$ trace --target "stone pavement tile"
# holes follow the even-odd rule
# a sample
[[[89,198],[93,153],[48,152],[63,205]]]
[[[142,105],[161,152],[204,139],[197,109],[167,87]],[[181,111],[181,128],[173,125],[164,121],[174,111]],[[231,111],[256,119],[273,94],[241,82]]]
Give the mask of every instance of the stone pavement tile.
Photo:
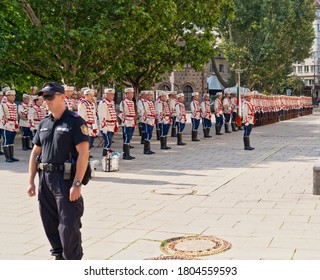
[[[234,224],[238,222],[259,222],[264,221],[265,217],[265,215],[244,215],[236,214],[230,215],[232,214],[225,214],[227,215],[222,215],[220,219],[219,217],[219,222],[223,223],[226,221],[230,221],[234,222]]]
[[[212,214],[247,214],[252,209],[250,208],[234,208],[220,207],[220,203],[218,203],[217,206],[214,207],[210,209],[207,213]]]
[[[318,239],[309,239],[295,238],[279,237],[275,237],[269,246],[271,248],[287,248],[287,249],[291,248],[295,249],[312,250],[320,250],[320,243]]]
[[[249,212],[250,215],[284,215],[289,215],[291,213],[292,209],[277,209],[259,208],[252,208]]]
[[[242,248],[237,251],[234,255],[233,259],[236,260],[291,260],[294,254],[294,249],[288,248],[257,248],[249,250],[245,249],[247,248]]]
[[[159,221],[146,218],[132,223],[127,225],[126,228],[126,229],[130,229],[145,230],[151,231],[155,230],[164,224],[165,224],[165,221]]]
[[[243,248],[246,248],[250,250],[252,249],[261,248],[267,248],[270,244],[273,239],[273,237],[267,236],[251,236],[251,237],[246,239],[244,243],[242,245]]]
[[[102,241],[107,242],[121,242],[130,243],[135,241],[138,239],[142,238],[149,230],[143,230],[131,229],[127,229],[123,228],[116,231],[103,238]]]
[[[6,255],[9,257],[11,254],[16,255],[16,254],[21,255],[25,255],[43,246],[43,245],[32,244],[28,243],[20,243],[9,242],[11,243],[5,242],[0,242],[1,253],[2,255]]]
[[[198,217],[188,224],[190,226],[196,227],[195,228],[199,226],[206,225],[210,226],[215,223],[219,220],[219,222],[221,218],[221,214],[210,214],[206,213],[206,214],[199,215],[199,217]]]
[[[309,222],[312,223],[320,223],[320,215],[314,215],[310,216]]]
[[[305,230],[304,232],[303,230],[302,238],[318,239],[319,241],[320,237],[320,230]]]
[[[319,260],[320,256],[320,250],[309,250],[297,249],[294,254],[293,258],[291,259],[296,260]]]
[[[200,234],[205,231],[208,227],[207,225],[198,226],[198,227],[183,225],[178,225],[170,224],[166,223],[156,229],[157,231],[162,232],[160,231],[167,232],[183,234],[197,235]]]
[[[301,216],[310,215],[311,217],[316,216],[314,217],[320,216],[320,209],[292,209],[290,213],[292,215],[296,216],[303,215]]]
[[[158,241],[161,242],[165,240],[179,237],[184,236],[188,236],[191,234],[177,233],[168,232],[160,231],[151,231],[147,233],[143,236],[143,239],[150,240]]]
[[[302,223],[306,223],[310,222],[310,216],[306,215],[305,216],[301,215],[302,216],[286,215],[266,215],[263,221],[266,222],[280,221],[285,222],[293,222]]]
[[[320,231],[320,224],[312,223],[307,223],[289,222],[284,222],[281,228],[283,229],[290,230],[305,230]]]
[[[86,260],[103,260],[107,259],[116,254],[125,248],[130,245],[130,243],[120,242],[109,242],[101,241],[100,239],[100,241],[93,244],[89,246],[84,247],[84,254],[83,259]]]
[[[116,230],[112,228],[106,229],[108,228],[100,228],[96,226],[97,227],[83,227],[81,231],[84,239],[91,237],[98,238],[102,239],[110,235],[111,234],[116,232]]]

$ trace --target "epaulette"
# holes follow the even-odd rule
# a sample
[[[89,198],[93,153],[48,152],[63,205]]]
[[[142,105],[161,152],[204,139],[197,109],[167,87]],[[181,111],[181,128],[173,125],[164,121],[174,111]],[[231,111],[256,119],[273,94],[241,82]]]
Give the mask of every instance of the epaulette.
[[[74,117],[74,118],[78,118],[81,116],[75,112],[71,111],[70,110],[70,115]]]

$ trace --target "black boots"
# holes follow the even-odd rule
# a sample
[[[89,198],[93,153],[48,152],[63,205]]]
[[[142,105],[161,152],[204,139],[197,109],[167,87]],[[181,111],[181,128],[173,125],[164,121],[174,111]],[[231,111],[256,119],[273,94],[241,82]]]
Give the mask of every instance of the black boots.
[[[231,133],[231,131],[229,129],[229,124],[228,123],[224,125],[225,129],[225,133]]]
[[[172,126],[171,133],[171,137],[177,137],[177,133],[176,128],[175,126]]]
[[[123,144],[123,159],[126,160],[131,160],[136,158],[134,156],[133,158],[130,154],[130,144]]]
[[[17,161],[19,161],[19,159],[14,158],[14,146],[12,145],[8,146],[3,147],[4,153],[6,160],[6,162],[11,163]]]
[[[27,143],[27,138],[28,137],[24,136],[21,138],[22,146],[22,150],[27,151],[28,150]]]
[[[182,142],[182,133],[177,133],[177,145],[186,145],[186,143]]]
[[[167,144],[167,136],[163,136],[159,138],[161,139],[160,140],[161,146],[160,144],[161,149],[166,150],[171,149],[171,147],[168,147]]]
[[[192,131],[192,141],[201,141],[197,138],[198,132],[199,131]]]
[[[215,126],[216,134],[217,135],[224,135],[220,132],[221,130],[222,125],[221,127],[221,125],[217,125]]]
[[[145,133],[143,130],[141,133],[141,144],[144,144],[145,142]]]
[[[253,150],[254,148],[250,146],[250,138],[249,136],[245,136],[243,137],[244,145],[244,150]]]
[[[0,145],[0,155],[4,155],[4,154],[1,150],[1,143]]]
[[[205,128],[203,129],[204,137],[205,138],[212,138],[212,136],[208,134],[210,134],[210,128],[208,127],[209,128]]]
[[[151,154],[155,154],[155,152],[151,151],[150,145],[150,141],[144,141],[144,154],[151,155]]]
[[[231,123],[232,131],[238,131],[236,128],[236,127],[235,123]]]

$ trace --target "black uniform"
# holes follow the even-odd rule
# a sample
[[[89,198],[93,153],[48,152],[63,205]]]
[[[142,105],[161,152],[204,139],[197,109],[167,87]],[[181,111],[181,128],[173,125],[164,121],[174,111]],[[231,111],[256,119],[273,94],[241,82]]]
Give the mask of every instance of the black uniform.
[[[78,115],[66,109],[60,119],[55,119],[51,114],[42,120],[33,141],[35,145],[42,147],[41,161],[39,173],[39,191],[38,196],[41,219],[48,239],[52,247],[51,252],[53,256],[61,256],[65,259],[81,259],[83,255],[80,229],[81,227],[81,219],[84,210],[82,197],[75,201],[71,202],[69,198],[70,189],[73,183],[75,172],[72,173],[70,180],[63,180],[63,164],[71,158],[74,167],[78,156],[76,145],[82,142],[89,142],[88,132],[85,121]]]

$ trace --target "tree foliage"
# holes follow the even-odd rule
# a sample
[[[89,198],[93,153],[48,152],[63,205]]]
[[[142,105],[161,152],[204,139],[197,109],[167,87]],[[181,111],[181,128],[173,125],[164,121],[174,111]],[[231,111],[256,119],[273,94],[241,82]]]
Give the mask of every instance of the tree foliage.
[[[232,63],[235,68],[241,68],[245,69],[242,79],[244,84],[251,88],[274,90],[277,86],[292,70],[292,62],[301,61],[309,56],[314,37],[314,32],[312,24],[315,18],[315,8],[313,0],[252,0],[248,1],[232,0],[223,9],[224,12],[229,9],[233,9],[234,13],[226,13],[219,24],[219,30],[222,40],[221,47],[227,59]]]
[[[50,80],[58,81],[62,80],[69,84],[75,83],[80,86],[99,84],[114,84],[116,81],[134,85],[136,89],[141,85],[149,86],[156,81],[165,73],[172,71],[175,66],[180,64],[191,63],[196,69],[200,69],[214,53],[215,37],[212,32],[217,25],[220,13],[220,5],[227,0],[148,0],[46,0],[2,0],[0,4],[0,20],[5,23],[0,27],[0,62],[2,82],[19,84],[21,87]]]

